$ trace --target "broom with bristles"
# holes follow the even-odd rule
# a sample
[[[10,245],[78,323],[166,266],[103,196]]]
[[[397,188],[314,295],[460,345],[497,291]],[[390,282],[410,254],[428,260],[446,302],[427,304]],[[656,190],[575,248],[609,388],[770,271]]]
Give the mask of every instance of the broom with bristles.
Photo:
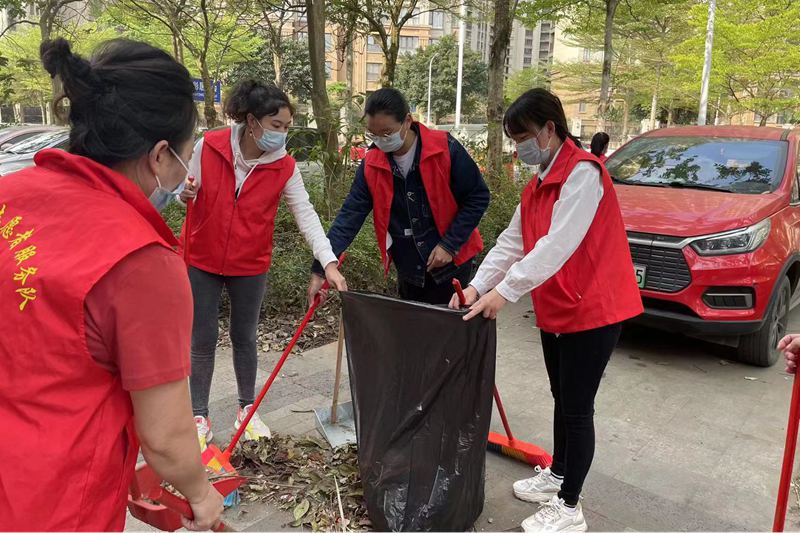
[[[493,391],[494,398],[506,435],[490,432],[488,436],[487,450],[502,454],[534,466],[547,467],[552,463],[552,457],[543,449],[531,443],[516,439],[513,435],[496,385]],[[453,286],[459,298],[460,306],[466,306],[466,299],[461,284],[458,279],[452,279]]]

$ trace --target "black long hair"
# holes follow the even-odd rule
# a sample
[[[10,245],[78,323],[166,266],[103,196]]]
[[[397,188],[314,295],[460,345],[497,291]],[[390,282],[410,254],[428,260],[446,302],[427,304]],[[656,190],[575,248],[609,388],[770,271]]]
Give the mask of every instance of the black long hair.
[[[404,95],[398,90],[394,88],[381,88],[370,95],[367,99],[365,105],[365,114],[374,117],[376,114],[381,113],[394,117],[397,121],[402,123],[406,118],[410,112],[408,103]]]
[[[548,120],[554,123],[556,133],[563,142],[569,136],[578,147],[582,147],[580,140],[569,132],[566,118],[561,101],[556,95],[542,88],[535,88],[526,92],[514,101],[507,110],[503,119],[504,130],[507,136],[518,135],[529,131],[533,131],[534,127],[542,129]]]
[[[101,44],[88,61],[73,53],[68,42],[61,38],[41,43],[40,56],[45,70],[53,77],[59,76],[65,93],[56,99],[56,104],[64,98],[70,99],[68,121],[70,125],[69,152],[89,158],[107,166],[113,166],[122,162],[137,159],[151,150],[158,141],[165,140],[175,149],[193,137],[197,119],[197,112],[193,99],[194,85],[187,69],[162,50],[145,43],[124,39],[114,39]],[[56,112],[62,114],[61,109],[57,107]]]
[[[608,134],[604,132],[598,132],[591,138],[590,149],[592,154],[596,156],[601,156],[606,149],[610,141],[610,138]]]

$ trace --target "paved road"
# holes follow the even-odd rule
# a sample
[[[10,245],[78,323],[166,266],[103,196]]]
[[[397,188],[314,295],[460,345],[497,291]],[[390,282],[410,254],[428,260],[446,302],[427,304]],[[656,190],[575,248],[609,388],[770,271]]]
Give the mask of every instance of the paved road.
[[[767,369],[749,367],[725,360],[732,355],[729,349],[678,336],[642,329],[628,329],[609,366],[596,403],[597,451],[593,468],[585,488],[584,508],[591,531],[616,531],[766,530],[770,529],[782,449],[791,383],[780,365]],[[538,335],[526,313],[530,307],[524,303],[508,307],[498,323],[499,340],[497,382],[511,419],[512,427],[519,437],[551,449],[552,406]],[[313,414],[306,411],[328,403],[332,389],[335,346],[330,345],[290,359],[261,412],[273,431],[297,433],[314,432]],[[513,498],[509,487],[514,480],[531,475],[527,466],[490,453],[487,463],[487,496],[484,514],[475,526],[480,530],[513,530],[536,508]],[[229,353],[221,353],[217,364],[211,408],[218,438],[227,437],[224,426],[232,423],[236,405],[235,385]],[[288,515],[262,505],[231,512],[228,520],[238,529],[265,530],[285,529]],[[264,378],[278,357],[268,353],[260,363]],[[800,523],[795,512],[786,528],[797,530]],[[800,313],[792,317],[793,330],[800,331]],[[493,430],[502,431],[498,417],[494,417]],[[141,525],[130,519],[128,529],[141,529]]]

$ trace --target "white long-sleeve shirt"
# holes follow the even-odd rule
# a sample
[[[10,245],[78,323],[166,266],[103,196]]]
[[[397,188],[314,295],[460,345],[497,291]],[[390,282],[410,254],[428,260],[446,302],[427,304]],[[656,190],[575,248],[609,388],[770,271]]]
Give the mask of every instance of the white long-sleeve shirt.
[[[497,242],[484,260],[471,284],[481,296],[494,288],[507,300],[513,302],[542,284],[558,272],[581,244],[593,221],[603,194],[603,187],[600,171],[595,164],[588,162],[579,162],[563,183],[558,200],[554,203],[549,233],[538,240],[530,252],[524,254],[521,220],[521,210],[518,204],[508,228],[498,237]],[[539,177],[544,181],[560,151],[560,147],[550,164]]]
[[[312,250],[314,256],[323,266],[337,261],[319,218],[311,203],[299,169],[295,166],[293,174],[286,184],[282,193],[302,235]],[[240,142],[243,125],[235,124],[231,129],[231,143],[235,165],[236,195],[238,196],[244,185],[258,165],[268,164],[279,160],[287,155],[285,148],[266,154],[255,160],[246,160],[241,153]],[[188,165],[190,172],[195,178],[195,183],[200,187],[202,183],[202,174],[201,161],[203,146],[203,137],[195,145],[192,157]]]

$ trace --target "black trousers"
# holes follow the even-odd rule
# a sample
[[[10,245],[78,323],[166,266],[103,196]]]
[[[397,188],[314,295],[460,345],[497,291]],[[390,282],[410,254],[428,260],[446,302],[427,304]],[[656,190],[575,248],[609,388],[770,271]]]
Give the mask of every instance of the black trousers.
[[[404,300],[414,301],[436,305],[445,305],[449,303],[455,291],[452,285],[452,280],[447,280],[437,285],[436,281],[429,272],[425,277],[424,287],[420,287],[409,282],[398,276],[398,292],[401,299]],[[471,260],[468,264],[463,265],[455,272],[454,277],[457,278],[465,289],[472,278],[473,264]]]
[[[603,373],[620,337],[621,325],[617,324],[578,333],[557,335],[542,331],[541,335],[545,361],[554,402],[554,452],[552,472],[564,478],[559,496],[568,504],[573,506],[578,503],[583,484],[591,466],[595,450],[594,401]]]

